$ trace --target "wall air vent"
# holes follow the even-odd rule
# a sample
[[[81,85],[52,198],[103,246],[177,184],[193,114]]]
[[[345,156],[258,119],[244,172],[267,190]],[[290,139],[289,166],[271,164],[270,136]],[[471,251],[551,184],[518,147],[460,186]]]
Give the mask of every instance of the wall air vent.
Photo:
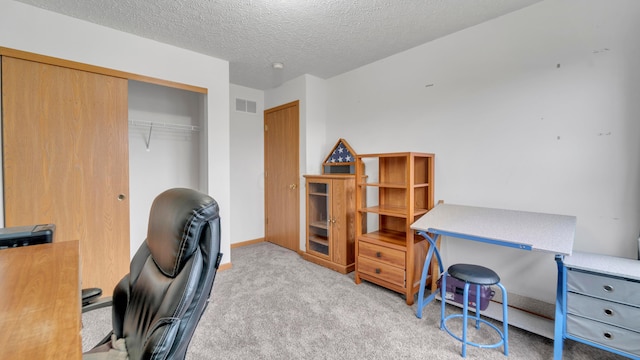
[[[246,100],[247,99],[236,98],[236,111],[249,113],[256,114],[257,110],[257,105],[256,101]]]

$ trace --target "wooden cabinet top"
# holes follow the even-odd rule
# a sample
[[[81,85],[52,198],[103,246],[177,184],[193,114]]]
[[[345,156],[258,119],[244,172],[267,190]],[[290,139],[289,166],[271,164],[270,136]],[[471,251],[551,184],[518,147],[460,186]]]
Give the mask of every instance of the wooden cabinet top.
[[[409,156],[418,157],[433,157],[436,155],[432,153],[410,152],[396,152],[394,153],[380,153],[364,154],[360,154],[356,156],[359,157],[411,157]]]
[[[316,175],[312,175],[308,174],[310,175],[304,175],[302,176],[308,179],[346,179],[355,178],[355,174],[330,174]]]

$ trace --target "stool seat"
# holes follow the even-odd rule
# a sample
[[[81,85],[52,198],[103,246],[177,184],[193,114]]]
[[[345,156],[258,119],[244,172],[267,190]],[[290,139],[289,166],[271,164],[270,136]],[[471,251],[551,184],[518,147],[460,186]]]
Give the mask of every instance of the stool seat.
[[[490,269],[482,266],[471,264],[456,264],[450,266],[447,271],[449,275],[459,280],[473,284],[484,285],[493,285],[500,282],[500,278],[497,273]]]

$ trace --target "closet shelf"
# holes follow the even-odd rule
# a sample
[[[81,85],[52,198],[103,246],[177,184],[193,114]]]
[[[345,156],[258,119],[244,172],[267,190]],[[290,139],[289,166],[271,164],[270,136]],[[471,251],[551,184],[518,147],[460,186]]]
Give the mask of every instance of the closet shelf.
[[[177,131],[198,132],[200,127],[193,125],[171,124],[172,123],[157,122],[137,120],[129,120],[129,125],[135,127],[148,127],[149,131],[146,139],[145,140],[146,150],[150,152],[150,147],[152,131],[154,127],[168,130],[173,131]]]
[[[148,121],[136,120],[129,120],[129,125],[132,126],[138,127],[161,128],[170,130],[183,131],[190,131],[197,132],[200,130],[199,126],[191,125],[175,124],[169,123]]]

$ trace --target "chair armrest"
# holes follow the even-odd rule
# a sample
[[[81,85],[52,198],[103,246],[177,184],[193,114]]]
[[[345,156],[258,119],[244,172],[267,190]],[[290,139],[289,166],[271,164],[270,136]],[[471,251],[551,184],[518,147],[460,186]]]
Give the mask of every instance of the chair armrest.
[[[82,309],[82,313],[83,313],[95,310],[106,307],[112,306],[113,302],[113,300],[111,296],[107,297],[105,297],[98,299],[98,300],[83,306]]]

